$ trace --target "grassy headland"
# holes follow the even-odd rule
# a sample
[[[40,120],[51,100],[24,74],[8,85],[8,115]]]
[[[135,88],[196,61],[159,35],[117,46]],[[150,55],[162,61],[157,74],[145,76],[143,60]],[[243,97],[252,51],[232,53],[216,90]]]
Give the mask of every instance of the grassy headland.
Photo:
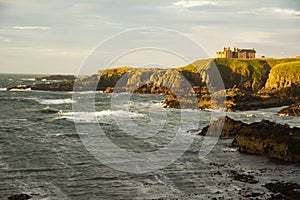
[[[77,90],[100,90],[108,92],[128,92],[139,93],[162,94],[172,95],[165,101],[166,107],[173,107],[177,108],[188,107],[193,104],[190,99],[191,96],[196,96],[198,100],[198,107],[203,109],[206,108],[212,108],[220,104],[225,103],[229,110],[242,109],[244,110],[286,105],[297,102],[300,96],[300,58],[287,58],[281,59],[268,58],[264,59],[203,59],[182,67],[165,69],[153,68],[137,68],[129,67],[111,68],[99,71],[98,74],[88,76],[74,80],[67,80],[57,83],[43,84],[39,84],[27,86],[34,90],[72,90],[75,82]],[[213,86],[221,82],[224,83],[223,91]],[[218,77],[215,69],[218,69],[220,76]],[[226,100],[222,100],[222,96],[226,96]]]

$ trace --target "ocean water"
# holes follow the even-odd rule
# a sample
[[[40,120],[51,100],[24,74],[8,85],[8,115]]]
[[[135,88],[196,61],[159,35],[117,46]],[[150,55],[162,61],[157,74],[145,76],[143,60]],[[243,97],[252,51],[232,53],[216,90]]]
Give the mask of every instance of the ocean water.
[[[210,120],[215,119],[225,114],[235,119],[250,123],[266,119],[279,123],[288,124],[293,127],[300,127],[300,120],[296,117],[281,117],[274,114],[282,108],[275,108],[233,113],[224,113],[209,111],[166,109],[162,107],[161,102],[167,96],[157,95],[108,94],[98,92],[84,92],[80,95],[69,92],[23,91],[8,91],[4,89],[16,85],[33,84],[35,75],[9,75],[1,74],[0,80],[0,199],[5,199],[13,194],[26,193],[32,195],[32,199],[214,199],[242,199],[253,192],[260,193],[259,199],[267,199],[271,193],[265,188],[261,186],[270,181],[288,181],[300,183],[300,166],[295,164],[285,164],[269,158],[243,154],[230,147],[232,139],[218,139],[208,152],[202,153],[207,138],[197,135],[192,129],[200,129],[209,124]],[[252,184],[237,181],[232,178],[232,170],[245,174],[254,175],[258,183]],[[159,151],[174,141],[178,134],[183,143],[173,143],[178,146],[168,151]],[[93,110],[75,109],[74,105],[90,105]],[[124,150],[122,154],[113,154],[119,149]],[[145,164],[139,162],[145,160]]]

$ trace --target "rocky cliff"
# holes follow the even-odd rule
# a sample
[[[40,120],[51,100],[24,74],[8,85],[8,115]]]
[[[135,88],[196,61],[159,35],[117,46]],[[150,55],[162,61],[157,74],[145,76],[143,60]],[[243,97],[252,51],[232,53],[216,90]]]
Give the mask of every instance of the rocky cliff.
[[[253,59],[249,60],[231,59],[209,59],[199,60],[186,66],[178,68],[161,69],[155,68],[135,68],[129,67],[113,68],[99,71],[97,75],[93,75],[74,80],[62,80],[60,83],[40,84],[25,86],[34,90],[64,90],[71,91],[75,83],[75,90],[101,90],[107,92],[128,92],[141,93],[162,94],[173,95],[165,101],[166,107],[173,107],[177,108],[182,107],[180,101],[187,107],[193,104],[189,98],[191,96],[196,96],[198,107],[203,109],[222,104],[226,104],[229,110],[244,109],[253,109],[287,105],[298,101],[300,97],[300,58],[289,58],[285,59]],[[224,82],[224,88],[220,87]],[[177,100],[179,96],[182,100]],[[12,89],[17,87],[7,89]]]
[[[239,133],[232,143],[232,145],[238,147],[239,151],[252,154],[263,155],[267,155],[271,157],[290,162],[300,162],[300,128],[291,128],[287,125],[283,125],[277,124],[263,119],[263,121],[251,124],[239,129]]]
[[[269,76],[266,82],[265,87],[271,89],[279,89],[281,88],[292,87],[294,83],[294,85],[300,85],[300,61],[296,61],[292,62],[288,62],[279,64],[274,66],[270,71]]]
[[[195,86],[200,86],[202,82],[200,77],[198,73],[191,71],[180,69],[170,69],[148,68],[133,68],[126,67],[122,68],[115,68],[103,70],[98,72],[98,85],[97,90],[106,90],[107,87],[114,87],[114,92],[120,92],[127,91],[125,92],[148,93],[157,93],[170,94],[169,90],[183,91],[187,88],[191,88]]]

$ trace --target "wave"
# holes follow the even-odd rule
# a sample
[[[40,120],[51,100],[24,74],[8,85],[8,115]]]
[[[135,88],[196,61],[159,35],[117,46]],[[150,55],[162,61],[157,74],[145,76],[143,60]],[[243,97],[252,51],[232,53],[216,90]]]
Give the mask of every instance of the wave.
[[[58,104],[70,104],[75,102],[77,101],[72,100],[74,99],[68,98],[66,99],[38,99],[37,102],[41,104],[47,104],[45,105],[53,104],[57,105]]]
[[[102,110],[104,111],[88,112],[65,112],[61,113],[61,115],[68,116],[75,116],[73,115],[80,116],[90,116],[103,117],[110,116],[127,117],[144,117],[144,115],[139,113],[132,112],[123,110],[114,110],[116,111],[108,110]]]
[[[89,90],[87,91],[69,91],[66,93],[75,94],[94,94],[92,93],[99,94],[107,94],[102,91]]]
[[[35,78],[23,78],[20,80],[29,81],[35,81]]]
[[[7,91],[7,88],[0,88],[0,91]]]
[[[79,122],[87,123],[94,122],[99,122],[95,119],[103,118],[107,118],[111,117],[116,118],[137,118],[144,117],[144,115],[139,113],[126,111],[122,110],[117,110],[113,111],[109,110],[102,110],[104,111],[92,112],[60,112],[58,113],[62,116],[55,118],[58,119],[65,119],[74,121]]]

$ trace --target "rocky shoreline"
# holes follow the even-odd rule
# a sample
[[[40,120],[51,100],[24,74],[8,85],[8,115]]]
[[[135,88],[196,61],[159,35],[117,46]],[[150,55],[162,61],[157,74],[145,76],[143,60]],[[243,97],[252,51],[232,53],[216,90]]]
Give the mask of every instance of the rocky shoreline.
[[[293,104],[287,108],[285,108],[279,111],[278,114],[280,116],[300,116],[300,102]]]
[[[138,68],[124,67],[101,70],[96,74],[78,78],[71,75],[54,75],[46,77],[37,77],[36,80],[57,80],[54,82],[44,83],[40,83],[24,86],[17,86],[9,88],[6,90],[23,89],[57,91],[85,91],[89,90],[96,91],[102,91],[107,93],[116,92],[124,92],[142,94],[157,94],[170,95],[164,102],[165,107],[176,108],[190,108],[195,109],[195,104],[197,104],[196,108],[203,109],[215,109],[224,108],[228,111],[243,110],[251,110],[274,107],[287,106],[299,102],[300,96],[300,58],[288,58],[286,59],[257,59],[249,60],[227,59],[212,59],[200,60],[184,67],[167,69],[151,68]],[[219,71],[224,87],[215,88],[216,85],[221,85],[216,75],[216,69]],[[194,97],[192,101],[190,97]]]
[[[126,67],[101,70],[96,74],[79,78],[71,75],[57,75],[46,77],[37,78],[37,80],[59,80],[56,82],[42,83],[25,86],[18,86],[9,88],[6,90],[23,89],[55,91],[102,91],[106,93],[115,92],[126,92],[140,94],[158,94],[169,95],[162,104],[167,108],[217,109],[221,109],[225,111],[250,110],[293,105],[291,107],[281,110],[277,115],[292,116],[299,116],[300,82],[300,69],[300,59],[292,58],[286,59],[259,59],[249,60],[227,59],[214,59],[200,60],[184,67],[168,69],[148,68],[136,68]],[[300,153],[298,148],[299,144],[299,129],[293,129],[267,121],[248,125],[241,122],[226,118],[224,126],[220,138],[236,137],[233,143],[242,152],[261,155],[266,155],[280,159],[293,162],[299,162],[299,156],[294,152]],[[212,86],[216,83],[214,67],[219,70],[225,88],[216,88]],[[201,134],[206,135],[207,126]]]
[[[274,123],[267,120],[264,120],[260,122],[256,122],[251,124],[247,124],[243,122],[234,120],[228,117],[225,117],[225,120],[221,119],[214,121],[208,126],[204,127],[201,131],[199,130],[191,130],[194,132],[198,132],[198,134],[204,136],[208,136],[219,137],[223,139],[230,138],[234,138],[232,143],[232,147],[238,148],[239,152],[243,153],[259,155],[277,159],[281,161],[285,161],[291,163],[300,163],[300,128],[291,128],[287,125],[283,125]],[[217,132],[221,129],[221,133]]]

